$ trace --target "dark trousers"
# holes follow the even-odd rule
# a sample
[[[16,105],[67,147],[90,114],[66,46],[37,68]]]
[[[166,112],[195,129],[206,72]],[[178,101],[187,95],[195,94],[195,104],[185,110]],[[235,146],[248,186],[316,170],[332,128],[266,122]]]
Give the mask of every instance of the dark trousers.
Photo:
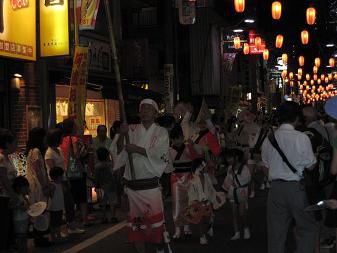
[[[267,206],[268,241],[268,253],[285,253],[285,245],[289,227],[294,218],[299,237],[297,244],[296,253],[314,253],[318,238],[319,226],[312,213],[303,210],[309,205],[306,193],[303,186],[298,182],[276,182],[272,182],[271,188],[269,192]]]
[[[65,212],[66,220],[68,224],[73,223],[75,220],[75,205],[72,194],[70,188],[70,186],[68,182],[64,182],[63,190],[64,196]]]
[[[9,198],[5,197],[0,197],[0,225],[1,223],[0,230],[0,251],[5,251],[8,249],[9,243],[10,229],[12,222],[11,216],[11,212],[9,206]]]

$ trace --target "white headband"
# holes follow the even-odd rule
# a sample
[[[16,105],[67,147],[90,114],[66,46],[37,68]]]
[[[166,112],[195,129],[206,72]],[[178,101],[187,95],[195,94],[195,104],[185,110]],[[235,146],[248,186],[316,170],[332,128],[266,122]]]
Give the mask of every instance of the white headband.
[[[143,104],[147,104],[152,105],[157,112],[159,112],[158,104],[153,100],[151,99],[143,99],[140,103],[139,108],[140,110],[140,108]]]

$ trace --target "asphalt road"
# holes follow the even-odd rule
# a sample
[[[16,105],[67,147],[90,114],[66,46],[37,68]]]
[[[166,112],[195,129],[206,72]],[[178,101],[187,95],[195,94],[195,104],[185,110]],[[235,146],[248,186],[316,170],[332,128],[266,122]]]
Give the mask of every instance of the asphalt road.
[[[266,230],[266,201],[267,191],[257,191],[256,197],[249,202],[249,217],[251,232],[251,239],[247,240],[229,241],[230,237],[233,235],[232,218],[230,205],[226,204],[222,209],[216,212],[214,228],[214,237],[209,239],[209,244],[205,246],[199,245],[199,238],[197,232],[190,238],[176,242],[171,242],[171,247],[174,253],[204,253],[208,252],[217,253],[267,253]],[[117,252],[119,253],[134,252],[133,248],[126,242],[126,229],[123,223],[116,226],[108,225],[97,225],[90,227],[84,235],[73,236],[69,242],[54,246],[48,249],[38,250],[39,253],[49,252],[62,253],[106,253]],[[165,201],[166,211],[167,226],[170,233],[173,234],[172,220],[171,215],[170,201]],[[292,252],[291,242],[287,252]],[[125,213],[120,213],[120,217],[125,217]],[[150,251],[156,252],[150,246]]]

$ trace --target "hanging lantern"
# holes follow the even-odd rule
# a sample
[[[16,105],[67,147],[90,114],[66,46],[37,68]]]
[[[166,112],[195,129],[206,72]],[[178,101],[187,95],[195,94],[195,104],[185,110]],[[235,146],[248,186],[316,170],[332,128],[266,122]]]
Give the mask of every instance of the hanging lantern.
[[[261,47],[262,41],[261,37],[256,37],[255,40],[255,45],[257,49],[260,49]]]
[[[307,85],[307,81],[305,81],[302,83],[306,86]],[[306,87],[309,88],[309,86]]]
[[[320,79],[323,81],[325,77],[325,75],[323,74],[321,74]]]
[[[316,17],[316,9],[312,7],[308,7],[310,8],[307,8],[306,13],[306,20],[308,25],[313,25],[315,23]]]
[[[284,79],[285,79],[287,75],[287,70],[283,70],[281,74],[283,80]]]
[[[276,20],[280,19],[281,18],[282,10],[282,4],[278,1],[274,1],[272,4],[272,18]]]
[[[294,87],[294,81],[290,81],[290,87]]]
[[[310,78],[310,74],[306,74],[306,80],[308,80],[309,82]]]
[[[280,34],[276,36],[275,45],[276,48],[282,48],[283,42],[283,35]]]
[[[299,89],[302,90],[303,90],[303,85],[299,85]]]
[[[236,49],[240,49],[240,37],[235,37],[234,40],[234,48]]]
[[[314,73],[313,78],[316,82],[318,80],[318,76],[319,75],[315,74]]]
[[[315,66],[313,68],[313,73],[316,74],[318,73],[318,68],[319,67]]]
[[[302,75],[298,75],[297,78],[299,80],[303,79],[302,78]]]
[[[327,83],[329,82],[329,78],[327,77],[326,76],[324,80],[326,84]]]
[[[250,49],[249,48],[249,44],[248,43],[244,43],[243,50],[243,52],[245,55],[249,54]]]
[[[269,58],[269,50],[268,49],[264,49],[263,52],[263,58],[266,62]]]
[[[328,75],[328,79],[331,81],[333,78],[332,74],[330,72]]]
[[[234,4],[235,10],[236,12],[240,13],[244,12],[245,8],[245,0],[234,0]]]
[[[298,76],[302,76],[303,72],[302,68],[299,68],[298,71]]]
[[[334,58],[330,58],[329,61],[329,66],[333,68],[334,66],[335,68],[335,59]]]
[[[310,83],[312,85],[314,85],[314,80],[311,80]]]
[[[337,73],[335,74],[334,75],[334,79],[337,80]]]
[[[305,60],[304,56],[299,56],[298,60],[299,64],[299,66],[302,66],[300,67],[304,66]]]
[[[282,54],[282,60],[284,65],[287,65],[288,61],[288,57],[287,54]]]
[[[303,30],[301,33],[301,40],[302,44],[306,45],[307,44],[309,43],[309,32],[307,30]]]
[[[290,72],[289,75],[289,79],[293,79],[294,77],[294,76],[293,72]]]
[[[321,63],[320,58],[316,57],[318,58],[315,58],[315,62],[314,60],[315,66],[317,66],[317,68],[319,68]]]
[[[318,79],[317,82],[318,85],[322,84],[321,83],[321,79]]]

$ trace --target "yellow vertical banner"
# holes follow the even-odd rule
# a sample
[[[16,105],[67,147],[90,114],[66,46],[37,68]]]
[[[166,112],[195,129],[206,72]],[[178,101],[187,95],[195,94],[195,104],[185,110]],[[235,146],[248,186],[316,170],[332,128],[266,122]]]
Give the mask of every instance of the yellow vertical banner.
[[[70,88],[68,110],[68,116],[74,119],[77,124],[78,128],[78,134],[83,136],[83,129],[85,117],[86,97],[86,87],[88,71],[88,54],[89,48],[85,47],[75,46],[75,50],[71,75],[70,84]]]

